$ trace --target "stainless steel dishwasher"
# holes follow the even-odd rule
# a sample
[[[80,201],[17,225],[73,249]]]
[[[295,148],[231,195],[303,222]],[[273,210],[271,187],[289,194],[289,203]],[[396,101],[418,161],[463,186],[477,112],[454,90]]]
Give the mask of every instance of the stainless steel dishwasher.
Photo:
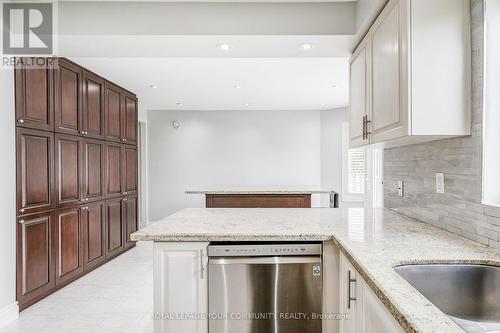
[[[209,264],[209,333],[322,333],[322,322],[319,318],[322,311],[322,244],[244,244],[212,245],[208,246]]]

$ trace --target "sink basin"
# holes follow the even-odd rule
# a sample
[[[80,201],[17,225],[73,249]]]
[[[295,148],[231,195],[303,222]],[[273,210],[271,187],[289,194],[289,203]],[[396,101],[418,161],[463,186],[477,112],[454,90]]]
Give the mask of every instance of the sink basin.
[[[427,264],[423,265],[405,265],[396,267],[395,271],[407,281],[433,304],[446,314],[467,332],[500,332],[500,267],[481,265],[457,264]]]

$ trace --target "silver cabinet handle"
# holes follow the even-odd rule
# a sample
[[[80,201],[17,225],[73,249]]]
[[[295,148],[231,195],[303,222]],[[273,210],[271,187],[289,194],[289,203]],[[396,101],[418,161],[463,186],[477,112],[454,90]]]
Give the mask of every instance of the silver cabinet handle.
[[[21,213],[24,213],[25,211],[25,209],[19,209],[20,214]]]
[[[204,278],[205,265],[204,264],[204,251],[202,248],[199,252],[200,258],[200,279],[203,280]]]
[[[363,116],[362,120],[363,124],[363,133],[362,140],[365,140],[366,138],[366,116]]]
[[[18,119],[17,122],[22,124],[23,122],[24,124],[24,119]]]
[[[26,221],[22,220],[19,220],[18,223],[20,224],[22,224]]]
[[[351,296],[351,285],[352,283],[356,283],[356,279],[355,278],[351,278],[351,272],[352,271],[348,270],[348,299],[347,308],[350,309],[351,307],[351,301],[356,301],[356,298]]]

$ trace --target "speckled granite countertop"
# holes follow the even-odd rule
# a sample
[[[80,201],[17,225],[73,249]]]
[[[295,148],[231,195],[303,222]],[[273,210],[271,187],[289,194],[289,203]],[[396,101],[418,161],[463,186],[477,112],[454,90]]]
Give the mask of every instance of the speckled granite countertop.
[[[394,266],[406,263],[431,263],[442,262],[490,264],[500,266],[500,251],[485,246],[429,225],[402,216],[384,209],[366,210],[358,208],[338,209],[185,209],[133,234],[132,240],[145,241],[284,241],[313,240],[322,241],[333,240],[358,270],[388,309],[407,332],[463,332],[455,323],[428,301],[393,270]]]

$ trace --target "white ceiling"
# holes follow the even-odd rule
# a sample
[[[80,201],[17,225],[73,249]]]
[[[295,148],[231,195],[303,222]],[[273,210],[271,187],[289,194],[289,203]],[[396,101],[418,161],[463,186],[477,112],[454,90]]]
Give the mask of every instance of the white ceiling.
[[[74,61],[129,89],[138,95],[141,108],[145,110],[274,110],[314,110],[340,107],[348,105],[348,58],[169,58],[84,58],[72,57]],[[158,89],[151,89],[149,85],[156,85]],[[239,89],[234,86],[239,85]]]

